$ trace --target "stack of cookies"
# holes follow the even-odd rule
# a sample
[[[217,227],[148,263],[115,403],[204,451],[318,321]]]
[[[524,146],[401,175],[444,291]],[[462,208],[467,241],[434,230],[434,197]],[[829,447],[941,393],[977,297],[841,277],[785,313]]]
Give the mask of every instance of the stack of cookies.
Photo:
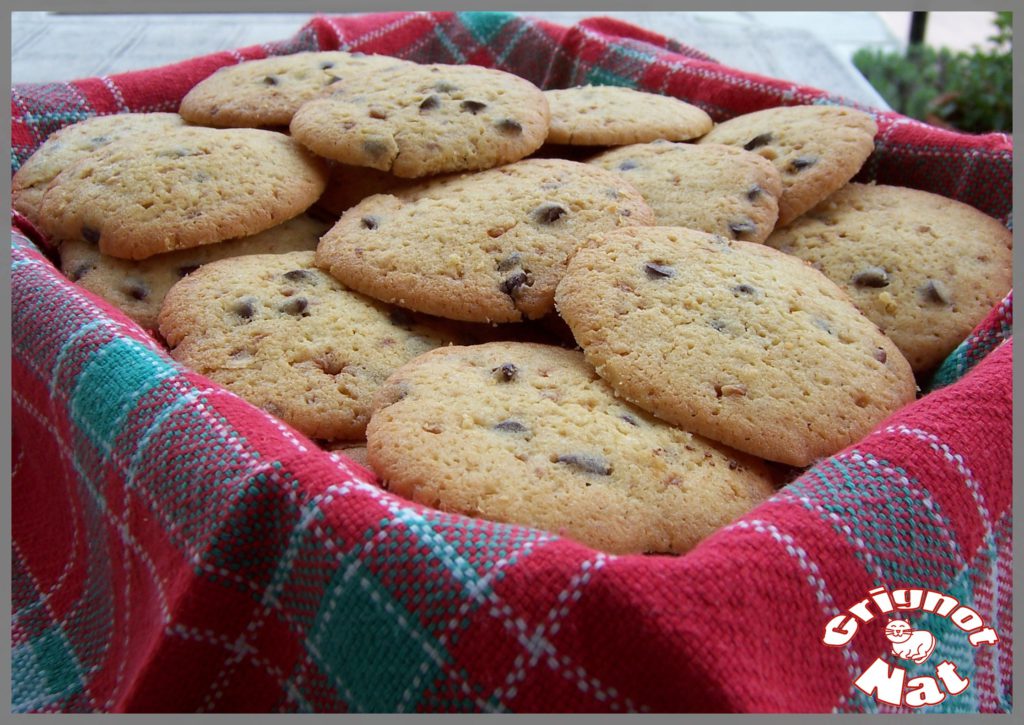
[[[14,206],[60,245],[63,272],[161,337],[176,358],[323,444],[370,466],[389,490],[426,505],[492,520],[537,526],[613,553],[683,553],[772,494],[782,465],[802,468],[853,443],[916,395],[915,378],[932,370],[1010,288],[1010,232],[973,208],[922,191],[850,183],[874,148],[875,125],[869,114],[838,106],[770,108],[715,125],[704,110],[676,99],[611,86],[544,91],[511,74],[475,66],[427,65],[339,51],[268,58],[222,69],[194,87],[175,114],[133,114],[90,119],[54,134],[14,177]]]

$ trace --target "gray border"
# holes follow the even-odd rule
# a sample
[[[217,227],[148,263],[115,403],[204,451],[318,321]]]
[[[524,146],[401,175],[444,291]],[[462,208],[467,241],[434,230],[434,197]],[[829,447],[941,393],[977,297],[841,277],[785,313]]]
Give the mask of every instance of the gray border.
[[[0,504],[0,531],[4,532],[5,545],[0,556],[0,584],[3,589],[2,619],[5,633],[10,633],[11,602],[10,505],[11,453],[12,449],[11,434],[11,396],[5,392],[0,402],[4,432],[0,450],[0,469],[2,473],[2,484],[3,500]],[[11,373],[10,286],[10,244],[3,245],[4,267],[6,271],[0,281],[0,303],[4,322],[0,330],[0,345],[6,352],[0,365],[0,377],[4,391],[12,390]],[[0,659],[0,674],[3,678],[8,703],[11,699],[10,635],[7,634],[7,646],[3,647],[3,655]],[[2,57],[10,58],[10,14],[4,13],[3,18]],[[3,199],[10,200],[10,175],[0,174],[3,178]],[[4,127],[10,129],[10,103],[4,103],[3,111],[6,121]],[[7,153],[6,158],[10,158],[10,133],[3,138]],[[10,87],[6,96],[10,97]]]
[[[1011,606],[1014,620],[1020,623],[1024,608],[1018,591],[1022,578],[1024,549],[1018,529],[1021,499],[1024,494],[1024,477],[1021,473],[1021,447],[1024,440],[1021,433],[1021,416],[1016,406],[1018,396],[1014,393],[1013,428],[1012,442],[1013,450],[1013,522],[1014,538],[1012,547],[1014,560],[1013,578],[1017,585],[1013,590]],[[1021,223],[1024,218],[1024,195],[1022,170],[1024,164],[1019,156],[1015,156],[1013,167],[1013,224],[1015,243],[1013,258],[1014,270],[1013,279],[1015,288],[1020,284],[1021,260],[1024,256],[1016,230],[1022,229]],[[1022,54],[1014,53],[1012,68],[1015,81],[1013,92],[1013,114],[1019,123],[1024,116],[1024,103],[1020,89],[1020,79],[1024,77],[1022,73]],[[1012,650],[1013,661],[1016,665],[1012,681],[1013,692],[1019,697],[1023,691],[1021,685],[1024,679],[1020,671],[1021,659],[1019,655],[1024,647],[1018,634]],[[1015,35],[1019,35],[1024,29],[1024,12],[1016,11],[1013,26]],[[1014,384],[1020,379],[1020,358],[1015,356],[1013,366]],[[1020,332],[1016,323],[1012,326],[1014,337]]]
[[[2,0],[7,9],[32,11],[47,10],[65,13],[114,13],[129,14],[152,13],[202,13],[226,12],[325,13],[330,14],[414,10],[443,10],[447,11],[482,10],[528,12],[533,11],[585,11],[595,13],[622,10],[626,5],[629,11],[825,11],[838,9],[827,7],[829,0],[732,0],[727,7],[715,0],[688,0],[676,4],[668,0],[588,0],[573,8],[574,0],[410,0],[403,2],[399,0],[344,0],[327,3],[310,0],[212,0],[180,0],[173,2],[166,0],[75,0],[60,2],[53,0]],[[965,11],[992,10],[1013,9],[1009,0],[976,0],[970,3],[960,0],[851,0],[843,4],[842,10],[874,11],[888,10]]]
[[[4,432],[0,446],[0,490],[2,494],[0,505],[0,530],[6,543],[0,556],[0,586],[4,593],[0,607],[6,640],[0,659],[0,671],[8,703],[12,701],[11,686],[11,616],[12,612],[11,559],[11,506],[12,436],[12,394],[4,394],[0,403],[0,418]],[[4,352],[0,364],[0,377],[4,391],[12,391],[11,354],[12,347],[11,314],[11,253],[9,244],[3,245],[4,272],[0,281],[0,305],[3,312],[0,328],[0,343]],[[10,59],[11,55],[10,15],[6,13],[2,17],[2,57]],[[1,175],[3,198],[10,200],[11,179],[9,175]],[[7,130],[11,125],[10,103],[4,103],[3,110]],[[11,139],[8,131],[5,142],[10,159]],[[10,98],[10,72],[7,76],[8,92]],[[7,713],[0,712],[0,717]]]
[[[378,12],[388,10],[513,10],[523,12],[560,9],[580,11],[566,4],[571,0],[527,0],[475,3],[462,0],[415,0],[405,3],[346,0],[342,3],[313,3],[303,0],[288,4],[280,0],[212,0],[180,0],[176,4],[158,0],[95,0],[39,3],[28,0],[4,0],[3,43],[10,59],[10,10],[50,10],[73,13],[214,12],[302,12],[315,13]],[[712,11],[822,10],[822,0],[776,0],[768,3],[755,0],[735,0],[726,8],[714,0],[689,0],[684,3],[673,3],[669,0],[635,0],[628,4],[631,11],[660,10]],[[646,722],[677,722],[681,717],[694,722],[759,721],[781,723],[857,718],[893,722],[916,721],[922,714],[893,716],[823,715],[736,715],[639,716]],[[853,0],[843,9],[956,11],[965,9],[963,0],[921,0],[910,4],[907,0]],[[10,391],[11,316],[10,311],[10,247],[5,250],[7,272],[2,279],[4,320],[0,333],[6,352],[0,372]],[[2,607],[4,622],[10,632],[11,574],[10,546],[5,546],[0,561],[4,573],[0,586],[6,594]],[[119,715],[118,721],[156,723],[182,723],[198,718],[194,715]],[[2,420],[8,432],[1,443],[3,471],[10,471],[11,453],[10,420],[10,396],[3,396]],[[1024,492],[1018,470],[1021,439],[1016,411],[1014,415],[1014,502],[1019,501]],[[3,475],[0,527],[10,538],[10,475]],[[1014,163],[1014,228],[1020,228],[1022,198],[1020,161]],[[624,0],[588,0],[583,8],[596,14],[620,9],[627,4]],[[6,712],[0,712],[0,722],[30,719],[34,723],[59,722],[64,716],[9,714],[9,705]],[[346,722],[402,722],[402,716],[393,715],[345,716]],[[217,722],[260,720],[279,722],[281,716],[215,715]],[[1010,2],[980,1],[969,3],[969,10],[1011,10]],[[0,666],[6,678],[8,699],[10,704],[10,642],[8,638]],[[582,716],[562,715],[558,716],[519,716],[529,722],[565,722]],[[1023,549],[1019,539],[1014,541],[1015,577],[1019,580]],[[929,722],[963,723],[963,715],[929,715]],[[341,718],[337,715],[307,716],[309,722],[335,723]],[[1018,119],[1022,117],[1022,97],[1015,87],[1013,109]],[[1020,623],[1024,607],[1016,595],[1013,600],[1014,618]],[[637,719],[617,716],[598,716],[602,722],[623,722]],[[1013,715],[971,716],[983,720],[1009,721]],[[85,722],[107,722],[110,715],[84,715]],[[1013,65],[1014,76],[1021,77],[1020,58],[1015,55]],[[1018,666],[1013,679],[1014,690],[1019,693],[1021,678]],[[447,721],[449,716],[419,716],[436,722]],[[1019,33],[1023,22],[1018,12],[1013,25]],[[1022,646],[1019,636],[1013,651],[1015,660]],[[1019,269],[1020,248],[1014,252],[1014,266]],[[4,188],[9,200],[9,178],[4,178]],[[9,104],[3,110],[10,128]],[[474,721],[495,716],[469,716]],[[8,71],[7,80],[9,96],[10,80]],[[6,142],[10,151],[9,133]],[[1015,362],[1014,378],[1018,370]]]

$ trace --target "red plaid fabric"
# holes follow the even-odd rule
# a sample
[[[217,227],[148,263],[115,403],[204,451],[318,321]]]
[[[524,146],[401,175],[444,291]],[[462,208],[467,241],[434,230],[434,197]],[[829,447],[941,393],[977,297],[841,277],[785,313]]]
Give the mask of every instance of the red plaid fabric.
[[[540,531],[470,519],[417,506],[379,489],[370,474],[343,456],[323,452],[302,435],[169,359],[164,350],[118,311],[64,279],[48,258],[45,242],[19,218],[12,217],[13,391],[12,691],[14,711],[606,711],[900,711],[853,684],[878,659],[905,668],[907,677],[936,676],[935,665],[948,660],[971,685],[928,711],[1007,712],[1012,708],[1011,523],[1012,297],[1008,297],[945,364],[933,391],[887,420],[863,440],[813,467],[767,502],[681,557],[610,556]],[[207,56],[163,68],[65,83],[13,87],[12,171],[55,129],[96,114],[176,109],[187,89],[219,67],[271,54],[342,48],[435,62],[482,64],[515,72],[545,87],[612,82],[674,95],[706,108],[718,120],[773,105],[840,101],[820,91],[726,69],[697,51],[619,22],[598,18],[567,28],[501,13],[389,13],[346,18],[318,17],[289,41]],[[956,198],[1009,222],[1012,143],[1006,135],[967,136],[938,130],[891,113],[875,112],[881,133],[859,180],[914,186]],[[879,588],[941,591],[974,612],[999,635],[997,643],[973,645],[951,616],[910,609],[899,616],[936,637],[936,652],[922,666],[892,657],[882,615],[861,623],[857,636],[838,648],[822,643],[826,625]]]

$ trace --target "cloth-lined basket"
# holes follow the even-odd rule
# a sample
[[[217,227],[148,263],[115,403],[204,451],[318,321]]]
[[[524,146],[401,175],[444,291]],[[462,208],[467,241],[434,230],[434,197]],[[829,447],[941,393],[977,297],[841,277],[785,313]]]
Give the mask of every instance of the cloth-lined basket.
[[[902,618],[935,634],[937,650],[922,666],[907,662],[908,677],[933,674],[935,663],[951,660],[971,686],[925,711],[1004,712],[1012,709],[1011,530],[1012,294],[1002,301],[938,371],[927,394],[848,449],[816,465],[768,501],[682,557],[610,556],[537,530],[476,520],[416,506],[377,487],[371,474],[341,455],[322,451],[300,434],[170,359],[160,345],[118,311],[70,282],[54,267],[51,248],[24,219],[12,214],[12,687],[14,711],[606,711],[894,711],[852,684],[874,660],[890,653],[882,618],[866,623],[846,647],[823,645],[824,625],[879,587],[935,589],[974,609],[1000,636],[997,644],[974,646],[949,620],[912,610]],[[717,120],[775,105],[844,102],[824,92],[729,69],[691,48],[614,20],[594,18],[568,28],[502,13],[389,13],[314,19],[290,40],[210,55],[166,67],[65,83],[18,85],[12,89],[12,172],[56,129],[97,114],[175,110],[186,91],[219,67],[272,54],[339,48],[430,62],[481,64],[516,73],[547,89],[587,83],[619,84],[673,95],[701,106]],[[959,199],[1009,224],[1011,213],[1012,140],[1004,134],[969,136],[930,127],[894,113],[876,111],[877,147],[856,180],[905,185]]]

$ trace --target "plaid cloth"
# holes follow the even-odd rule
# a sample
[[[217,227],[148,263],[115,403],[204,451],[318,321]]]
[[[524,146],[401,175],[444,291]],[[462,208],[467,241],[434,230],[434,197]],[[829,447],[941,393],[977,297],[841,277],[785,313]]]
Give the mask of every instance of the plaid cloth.
[[[157,342],[108,304],[68,282],[52,265],[45,242],[16,215],[12,220],[13,393],[12,690],[14,711],[795,711],[892,711],[852,685],[870,663],[889,652],[880,618],[866,624],[847,647],[824,646],[825,624],[881,586],[937,589],[975,610],[1000,635],[997,644],[974,647],[947,619],[917,611],[903,617],[937,636],[937,650],[926,665],[908,663],[909,677],[930,673],[945,658],[971,685],[928,711],[1003,712],[1011,710],[1011,297],[1007,297],[941,368],[928,395],[894,415],[857,444],[818,464],[751,513],[710,537],[687,556],[611,556],[534,529],[475,520],[418,506],[378,489],[371,474],[341,455],[321,451],[302,435],[171,360]],[[694,50],[615,20],[591,19],[569,28],[498,13],[392,13],[353,17],[317,17],[289,41],[210,55],[159,69],[69,82],[13,87],[12,171],[55,129],[97,114],[175,110],[186,90],[220,66],[273,54],[336,48],[386,53],[420,61],[481,64],[512,71],[548,88],[583,83],[621,84],[674,95],[700,105],[718,120],[769,106],[840,101],[822,92],[725,68]],[[1011,139],[1004,135],[967,136],[932,128],[893,113],[876,112],[880,133],[860,179],[919,187],[967,202],[1008,223],[1010,218]]]

